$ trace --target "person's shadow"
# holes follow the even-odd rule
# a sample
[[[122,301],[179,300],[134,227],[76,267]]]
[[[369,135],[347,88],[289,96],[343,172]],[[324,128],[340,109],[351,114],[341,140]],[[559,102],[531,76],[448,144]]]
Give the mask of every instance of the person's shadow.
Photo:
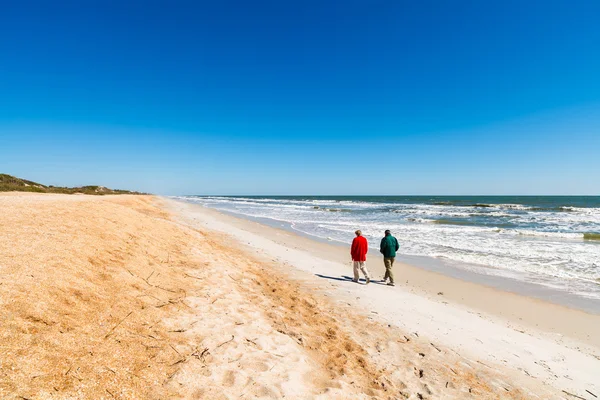
[[[321,278],[339,281],[344,282],[352,282],[353,284],[353,278],[349,276],[344,275],[340,277],[336,277],[319,274],[314,274],[317,276]],[[384,283],[381,281],[372,279],[371,282],[374,283],[383,285]],[[363,277],[358,280],[363,283],[367,281]]]

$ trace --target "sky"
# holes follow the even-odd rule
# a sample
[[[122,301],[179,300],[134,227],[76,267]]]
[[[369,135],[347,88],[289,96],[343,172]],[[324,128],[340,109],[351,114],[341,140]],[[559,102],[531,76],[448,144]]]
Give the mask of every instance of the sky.
[[[47,184],[73,186],[91,184],[163,194],[600,194],[600,1],[401,1],[355,0],[333,1],[94,1],[0,1],[0,172]]]

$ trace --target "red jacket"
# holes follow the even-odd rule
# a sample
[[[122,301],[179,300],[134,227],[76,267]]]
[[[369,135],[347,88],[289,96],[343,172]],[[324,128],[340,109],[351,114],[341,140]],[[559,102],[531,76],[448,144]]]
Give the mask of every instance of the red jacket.
[[[366,261],[366,255],[368,251],[368,243],[366,238],[362,236],[358,236],[353,239],[351,250],[352,261]]]

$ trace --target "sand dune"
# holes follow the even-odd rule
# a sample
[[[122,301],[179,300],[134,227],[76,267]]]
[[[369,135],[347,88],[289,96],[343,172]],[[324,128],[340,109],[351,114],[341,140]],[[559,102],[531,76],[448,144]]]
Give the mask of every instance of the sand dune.
[[[10,194],[0,195],[0,398],[55,398],[160,399],[315,398],[364,399],[561,398],[561,392],[530,378],[515,380],[502,369],[469,360],[421,335],[383,324],[360,311],[355,312],[314,282],[295,276],[279,263],[241,248],[227,235],[184,225],[167,212],[159,199],[147,196],[93,197],[83,196]]]

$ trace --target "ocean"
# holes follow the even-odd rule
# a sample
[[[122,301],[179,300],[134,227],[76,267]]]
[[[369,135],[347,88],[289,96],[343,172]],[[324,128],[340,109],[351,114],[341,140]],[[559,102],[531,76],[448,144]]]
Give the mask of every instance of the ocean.
[[[390,229],[400,242],[400,255],[432,257],[454,267],[466,269],[484,274],[502,276],[544,285],[589,298],[600,299],[600,196],[243,196],[181,196],[177,198],[241,216],[278,221],[303,234],[340,244],[349,244],[354,236],[354,231],[359,228],[367,238],[372,249],[377,249],[385,229]]]

